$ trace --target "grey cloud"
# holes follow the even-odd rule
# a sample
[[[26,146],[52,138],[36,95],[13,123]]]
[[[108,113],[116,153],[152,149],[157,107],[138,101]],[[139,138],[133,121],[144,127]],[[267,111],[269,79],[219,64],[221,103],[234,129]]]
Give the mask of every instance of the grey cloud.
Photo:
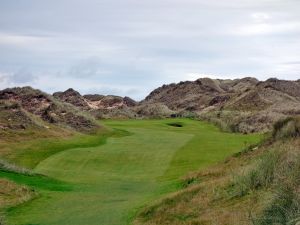
[[[59,88],[66,88],[70,85],[77,87],[82,91],[86,91],[90,88],[100,91],[110,91],[114,94],[129,94],[142,98],[150,90],[164,83],[188,79],[190,74],[212,74],[221,77],[238,77],[249,74],[263,80],[269,74],[288,79],[297,78],[298,62],[300,55],[300,2],[296,0],[230,0],[226,1],[212,0],[167,0],[163,1],[117,0],[56,0],[50,1],[28,0],[19,0],[17,5],[14,1],[0,1],[0,70],[10,74],[10,82],[20,85],[27,83],[37,85],[50,91]],[[27,72],[20,73],[18,68],[26,68]]]
[[[72,77],[87,78],[91,78],[99,76],[105,76],[111,73],[108,67],[103,65],[103,64],[99,59],[95,58],[89,58],[80,61],[74,65],[70,68],[67,74],[68,75]]]
[[[0,83],[5,84],[11,86],[22,85],[20,86],[25,85],[31,84],[38,78],[30,72],[24,69],[22,69],[12,73],[5,73],[1,72],[0,75]]]
[[[0,74],[0,83],[5,81],[6,77],[4,74]]]
[[[37,77],[35,76],[30,72],[26,70],[22,69],[10,75],[8,75],[8,79],[10,83],[16,84],[18,85],[26,83],[29,83],[35,81]]]

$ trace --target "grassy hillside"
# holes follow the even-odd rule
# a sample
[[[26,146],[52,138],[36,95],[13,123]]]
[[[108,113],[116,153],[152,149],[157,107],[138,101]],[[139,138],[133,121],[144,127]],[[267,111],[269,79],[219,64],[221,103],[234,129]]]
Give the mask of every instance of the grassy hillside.
[[[48,176],[29,176],[5,172],[0,173],[0,177],[12,180],[17,183],[34,188],[40,195],[33,200],[18,207],[11,208],[6,212],[8,224],[127,224],[141,207],[165,194],[177,190],[185,184],[179,178],[191,171],[206,167],[215,163],[240,150],[250,144],[257,143],[261,135],[246,135],[225,133],[221,132],[215,127],[207,123],[184,119],[174,120],[155,120],[105,121],[106,126],[113,128],[116,135],[107,138],[101,134],[94,136],[85,135],[72,141],[65,140],[54,142],[47,142],[38,140],[32,141],[32,145],[28,144],[27,148],[20,145],[20,153],[12,154],[11,160],[15,160],[23,165],[33,168],[35,172]],[[18,152],[17,144],[12,152]]]
[[[193,224],[198,225],[210,225],[214,224],[231,225],[295,225],[300,223],[300,198],[299,194],[300,168],[300,156],[299,152],[300,146],[300,119],[289,118],[276,123],[272,137],[254,149],[250,149],[229,158],[223,162],[187,176],[183,179],[187,186],[178,191],[145,208],[139,215],[135,222],[138,225],[153,225],[158,224],[171,225],[189,225]]]

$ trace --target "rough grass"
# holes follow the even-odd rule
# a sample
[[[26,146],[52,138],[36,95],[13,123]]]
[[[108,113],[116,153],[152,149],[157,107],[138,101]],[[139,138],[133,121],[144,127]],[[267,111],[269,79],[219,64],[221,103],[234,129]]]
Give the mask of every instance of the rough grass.
[[[280,151],[280,158],[275,161],[274,169],[272,174],[273,176],[265,186],[265,188],[268,188],[272,190],[272,194],[271,198],[265,207],[261,214],[259,214],[257,218],[254,219],[254,224],[260,225],[273,224],[283,224],[281,225],[289,224],[293,225],[300,222],[300,195],[299,191],[300,185],[300,160],[299,145],[295,146],[291,146],[274,151]]]
[[[33,175],[33,172],[31,170],[24,168],[18,166],[12,163],[10,163],[2,159],[0,159],[0,171],[14,172],[16,173],[28,175]]]
[[[199,117],[204,120],[208,121],[213,124],[219,127],[222,131],[227,132],[231,132],[238,133],[236,132],[245,133],[252,133],[256,130],[253,127],[248,124],[242,123],[243,120],[244,122],[249,114],[250,113],[243,112],[224,110],[220,111],[210,112],[200,114]]]
[[[0,187],[1,185],[0,194],[0,224],[2,225],[6,224],[6,221],[4,216],[3,211],[4,210],[10,207],[22,204],[36,197],[37,193],[30,188],[24,185],[20,185],[10,180],[2,178],[0,178]]]
[[[106,125],[114,129],[117,135],[107,137],[105,142],[99,142],[103,135],[98,136],[97,140],[93,135],[92,141],[86,136],[74,143],[65,144],[65,140],[61,140],[66,150],[56,144],[40,143],[49,153],[43,152],[42,155],[38,149],[32,150],[28,147],[24,155],[16,155],[15,159],[27,165],[35,166],[35,171],[56,179],[41,177],[32,177],[6,173],[0,175],[34,187],[40,192],[41,197],[21,207],[14,208],[8,212],[8,222],[13,224],[126,224],[130,222],[138,209],[146,203],[177,189],[183,185],[179,178],[188,172],[211,165],[238,151],[246,145],[258,142],[260,135],[245,135],[224,133],[212,125],[202,122],[184,119],[175,119],[177,120],[105,121]],[[178,220],[186,220],[193,217],[189,215],[178,215]],[[180,128],[167,125],[172,122],[183,124]],[[66,186],[71,185],[71,188],[65,191],[59,189]],[[53,146],[60,151],[50,152]]]
[[[263,156],[254,163],[253,168],[249,169],[242,175],[236,176],[234,179],[232,194],[235,197],[241,197],[247,194],[252,191],[262,188],[266,188],[271,185],[275,178],[275,172],[277,168],[280,158],[280,152],[276,151],[272,151]]]
[[[290,138],[293,137],[293,138],[298,137],[300,136],[300,118],[298,117],[289,117],[278,121],[274,124],[273,131],[272,135],[275,140],[278,139]]]
[[[280,144],[274,148],[270,148],[252,167],[247,173],[237,178],[234,182],[233,186],[236,190],[236,194],[239,196],[243,196],[259,190],[269,190],[272,194],[269,201],[265,205],[264,210],[253,219],[253,224],[258,225],[277,224],[275,225],[296,224],[300,221],[300,196],[299,192],[300,184],[300,161],[299,144],[300,124],[298,118],[286,118],[288,119],[281,120],[274,124],[273,135],[272,133],[273,140],[277,140]]]

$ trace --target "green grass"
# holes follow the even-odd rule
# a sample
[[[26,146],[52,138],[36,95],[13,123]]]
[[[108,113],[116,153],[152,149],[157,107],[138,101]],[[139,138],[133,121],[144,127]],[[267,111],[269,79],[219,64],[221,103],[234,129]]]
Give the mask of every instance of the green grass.
[[[0,177],[2,178],[6,178],[15,182],[19,184],[24,184],[33,188],[42,189],[42,190],[61,191],[68,191],[73,189],[71,184],[61,181],[41,175],[29,175],[14,173],[15,172],[0,171]]]
[[[180,183],[180,177],[191,171],[199,169],[215,163],[240,150],[246,145],[255,143],[259,141],[260,135],[247,135],[224,133],[217,128],[207,123],[185,119],[171,119],[167,120],[140,120],[118,121],[108,120],[104,122],[106,126],[113,128],[119,133],[126,134],[107,137],[102,142],[103,134],[99,136],[98,142],[91,141],[90,148],[84,140],[82,145],[79,139],[73,147],[71,143],[64,146],[67,150],[63,150],[59,143],[44,143],[44,153],[35,160],[32,160],[27,150],[25,157],[29,161],[28,165],[36,165],[34,171],[48,176],[50,178],[40,177],[17,177],[13,174],[7,174],[0,173],[0,175],[34,187],[40,192],[40,197],[26,204],[9,210],[7,214],[8,224],[25,225],[34,224],[57,225],[65,224],[75,225],[90,224],[117,225],[128,224],[139,208],[167,193],[177,190]],[[170,126],[174,122],[183,126],[182,127]],[[31,151],[33,159],[35,153],[40,151]],[[18,156],[18,160],[22,162],[22,157]],[[56,150],[52,150],[53,145]]]
[[[20,166],[27,168],[34,168],[41,161],[56,153],[69,149],[78,148],[82,148],[101,145],[105,143],[108,136],[115,135],[127,135],[126,131],[115,131],[113,132],[108,132],[104,133],[102,132],[96,135],[87,135],[78,133],[72,136],[61,137],[57,136],[53,137],[40,137],[34,138],[30,140],[20,140],[21,144],[17,141],[13,143],[12,141],[8,144],[4,143],[0,147],[5,148],[5,145],[9,145],[9,153],[6,158]]]

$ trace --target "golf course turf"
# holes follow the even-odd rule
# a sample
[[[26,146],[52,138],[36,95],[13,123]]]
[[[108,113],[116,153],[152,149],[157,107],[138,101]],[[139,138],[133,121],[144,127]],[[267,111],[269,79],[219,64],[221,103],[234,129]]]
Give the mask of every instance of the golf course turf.
[[[29,176],[24,178],[23,175],[0,174],[1,177],[6,177],[18,182],[33,186],[39,193],[39,197],[22,205],[8,210],[7,215],[8,224],[25,225],[48,225],[52,224],[59,225],[118,225],[129,224],[137,211],[142,207],[161,197],[165,194],[177,190],[180,186],[180,178],[189,172],[203,168],[224,159],[228,156],[241,150],[248,145],[256,143],[260,140],[261,136],[257,134],[247,135],[227,133],[222,132],[213,125],[203,122],[186,119],[166,119],[164,120],[109,120],[101,122],[108,127],[117,131],[128,131],[121,135],[111,136],[97,146],[78,148],[73,148],[58,152],[39,162],[33,171],[47,176],[33,178]],[[49,185],[45,185],[48,181]]]

